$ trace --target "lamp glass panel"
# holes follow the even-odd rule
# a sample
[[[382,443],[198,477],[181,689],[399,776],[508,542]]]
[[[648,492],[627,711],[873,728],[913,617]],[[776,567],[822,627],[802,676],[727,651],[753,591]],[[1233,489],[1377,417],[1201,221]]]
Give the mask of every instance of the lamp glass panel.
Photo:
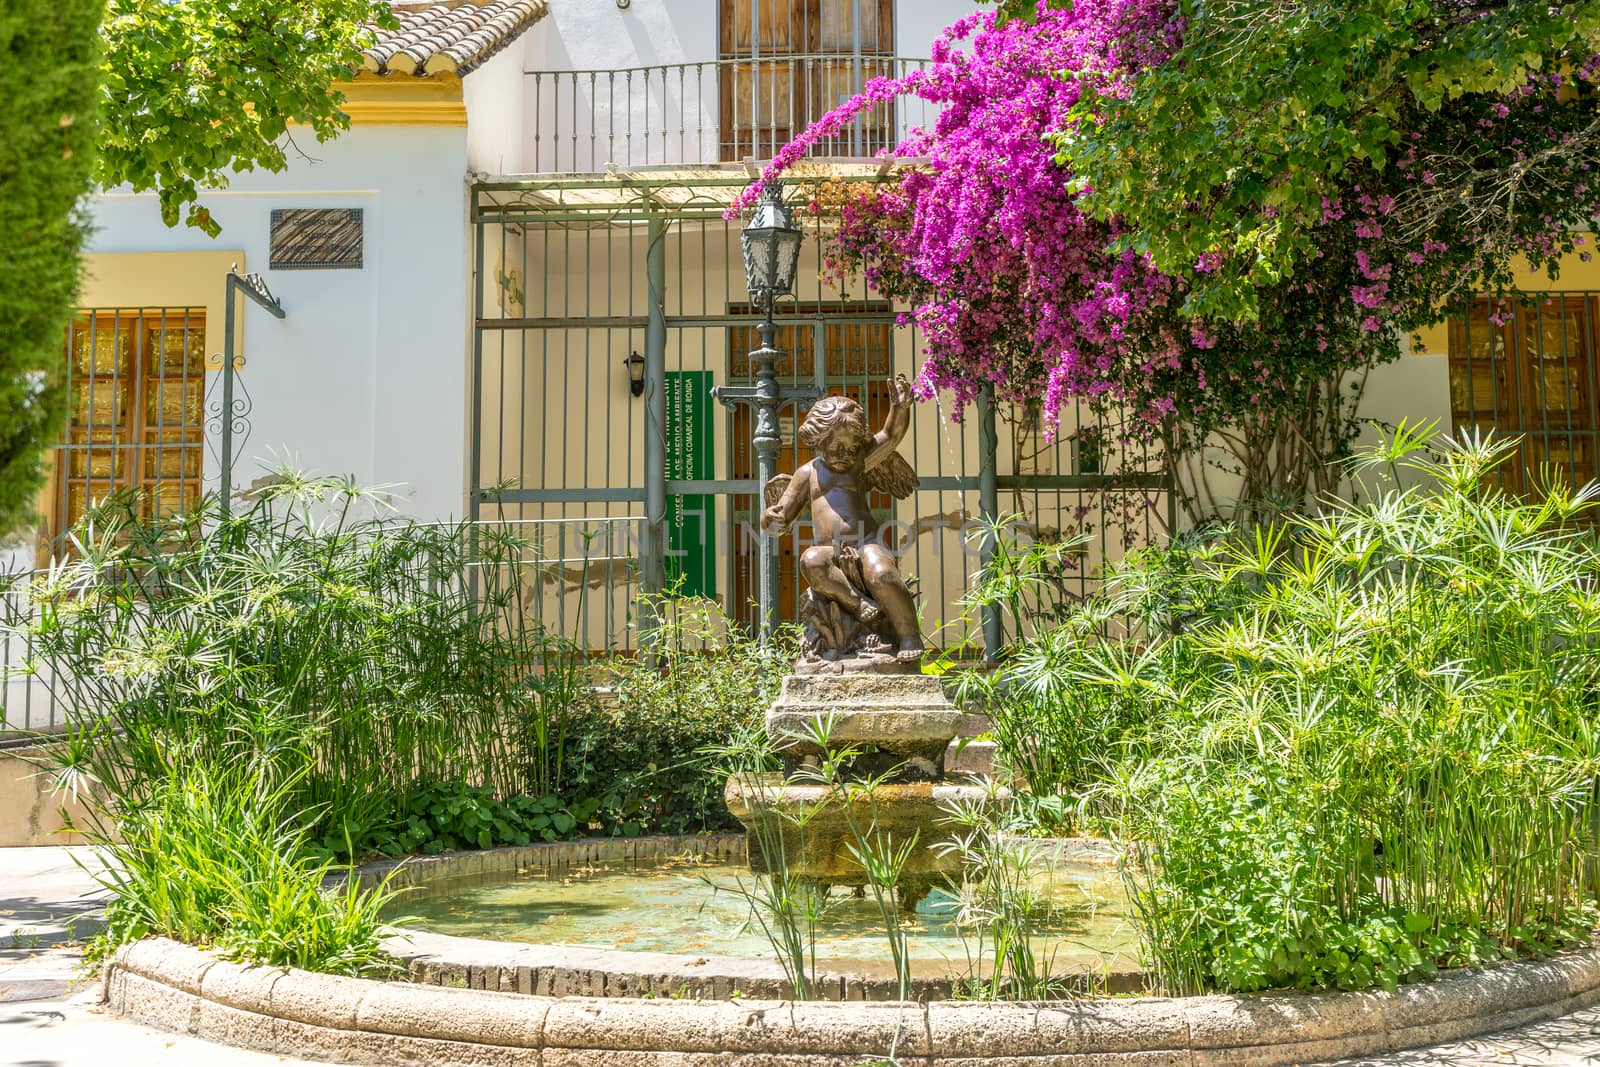
[[[795,283],[802,240],[802,234],[797,230],[779,230],[776,235],[775,248],[777,262],[773,287],[775,292],[788,293],[792,291]]]

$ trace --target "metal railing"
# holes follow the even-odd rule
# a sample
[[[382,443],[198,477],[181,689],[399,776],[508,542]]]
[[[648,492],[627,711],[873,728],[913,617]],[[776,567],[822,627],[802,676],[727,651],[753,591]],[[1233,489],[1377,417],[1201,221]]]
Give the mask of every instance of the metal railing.
[[[900,77],[929,65],[926,59],[860,54],[798,54],[754,59],[730,59],[622,69],[526,72],[530,138],[527,169],[535,173],[598,173],[609,167],[692,165],[770,158],[814,121],[852,97],[870,78]],[[864,158],[894,147],[915,127],[931,127],[940,107],[916,97],[904,96],[875,106],[838,134],[821,140],[807,153],[812,158]]]
[[[19,621],[36,617],[37,609],[33,602],[34,573],[24,572],[13,581],[0,576],[0,740],[14,734],[59,732],[67,726],[69,709],[59,698],[52,683],[49,665],[40,662],[32,639],[26,632],[7,624],[7,620]]]

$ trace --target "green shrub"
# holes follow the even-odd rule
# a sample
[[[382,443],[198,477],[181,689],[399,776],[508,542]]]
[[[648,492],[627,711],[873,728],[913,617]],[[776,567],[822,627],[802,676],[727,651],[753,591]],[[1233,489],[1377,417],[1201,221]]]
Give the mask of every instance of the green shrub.
[[[152,932],[211,946],[241,958],[347,973],[383,970],[376,925],[384,894],[322,893],[329,857],[517,843],[564,834],[579,821],[552,796],[562,781],[562,743],[582,661],[569,644],[528,623],[525,597],[542,575],[518,540],[471,527],[383,522],[368,495],[342,482],[282,472],[252,506],[224,519],[213,500],[194,514],[143,522],[137,498],[121,497],[94,511],[75,534],[76,554],[30,582],[27,597],[0,599],[11,615],[0,620],[36,657],[13,668],[47,683],[71,713],[57,773],[64,789],[92,784],[98,808],[90,836],[112,859],[109,946]]]
[[[107,906],[107,927],[92,947],[91,956],[100,957],[117,946],[153,934],[218,949],[225,957],[338,974],[388,976],[399,967],[381,948],[380,910],[394,894],[383,890],[363,892],[352,879],[340,890],[322,889],[331,867],[305,860],[304,835],[293,815],[285,816],[284,789],[272,790],[243,773],[193,763],[175,767],[172,778],[149,785],[139,800],[117,809],[114,833],[103,825],[90,831],[106,864],[99,878],[112,894]]]
[[[1586,525],[1596,494],[1550,487],[1536,504],[1510,499],[1494,486],[1494,468],[1511,456],[1512,444],[1484,440],[1440,441],[1427,453],[1413,430],[1358,464],[1377,481],[1365,502],[1262,528],[1248,537],[1219,536],[1133,559],[1078,616],[1023,645],[997,682],[996,732],[1012,758],[1053,789],[1070,790],[1084,817],[1133,844],[1129,878],[1152,963],[1165,985],[1174,990],[1383,985],[1496,955],[1544,952],[1582,936],[1592,924],[1600,860],[1595,782],[1600,781],[1600,557]],[[1432,490],[1392,488],[1404,466],[1434,479]]]
[[[527,622],[526,589],[538,580],[538,563],[522,564],[528,545],[470,527],[383,522],[381,501],[343,482],[282,472],[253,505],[224,520],[212,500],[196,513],[152,522],[137,519],[138,500],[122,497],[95,511],[76,534],[77,555],[33,582],[30,597],[4,601],[15,614],[0,625],[23,632],[38,654],[28,665],[72,713],[64,776],[93,778],[117,804],[133,802],[189,765],[238,768],[266,782],[285,784],[284,810],[307,813],[309,838],[337,850],[346,842],[361,843],[392,826],[418,785],[462,780],[502,797],[553,792],[560,784],[559,749],[569,708],[542,679],[545,667],[571,672],[571,646]]]
[[[759,727],[795,657],[795,638],[788,633],[766,646],[737,630],[716,606],[701,602],[665,599],[656,615],[666,620],[658,632],[658,654],[619,662],[614,668],[612,696],[575,720],[569,746],[572,789],[564,795],[574,813],[582,803],[598,803],[586,824],[591,832],[632,836],[641,833],[677,834],[739,829],[723,801],[725,774],[710,750]]]
[[[80,204],[90,192],[100,115],[99,27],[105,0],[8,0],[0,10],[0,210],[0,318],[0,486],[0,540],[32,517],[36,496],[44,478],[43,450],[60,442],[68,403],[63,334],[78,290],[79,252],[89,228]]]

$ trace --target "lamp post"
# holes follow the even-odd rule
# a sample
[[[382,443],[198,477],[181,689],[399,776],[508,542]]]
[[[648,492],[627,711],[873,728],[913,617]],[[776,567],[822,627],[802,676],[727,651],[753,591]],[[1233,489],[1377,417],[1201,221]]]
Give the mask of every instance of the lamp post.
[[[787,388],[779,385],[774,364],[781,352],[775,348],[774,300],[793,291],[803,235],[784,204],[779,182],[766,185],[763,196],[741,236],[748,288],[763,316],[759,328],[760,346],[748,354],[755,385],[744,387],[719,386],[711,392],[726,406],[748,402],[754,409],[753,445],[756,459],[758,551],[757,596],[761,636],[764,641],[776,626],[777,568],[774,540],[759,523],[762,489],[776,473],[776,457],[781,444],[778,417],[778,407],[787,402],[809,402],[821,394],[816,388]]]

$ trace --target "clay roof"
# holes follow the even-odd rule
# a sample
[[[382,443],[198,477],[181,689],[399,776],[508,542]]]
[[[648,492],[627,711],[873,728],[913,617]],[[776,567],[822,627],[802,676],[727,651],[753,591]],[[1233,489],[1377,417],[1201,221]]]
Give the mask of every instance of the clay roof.
[[[465,74],[503,48],[546,14],[549,0],[444,0],[440,2],[416,2],[412,0],[392,0],[392,9],[400,25],[396,30],[374,28],[377,40],[363,51],[365,69],[373,73],[421,76],[440,73]]]

